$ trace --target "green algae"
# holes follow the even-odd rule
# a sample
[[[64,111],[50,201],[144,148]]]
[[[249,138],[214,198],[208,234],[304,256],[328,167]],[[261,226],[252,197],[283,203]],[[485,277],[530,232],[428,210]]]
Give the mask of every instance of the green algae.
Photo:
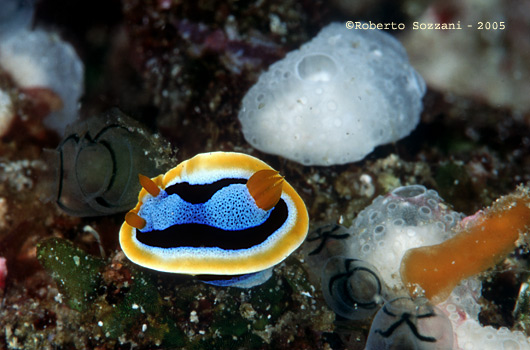
[[[102,278],[101,271],[104,265],[103,261],[88,254],[81,249],[75,246],[69,241],[58,238],[52,238],[40,242],[37,246],[37,258],[46,271],[50,274],[66,298],[67,304],[73,309],[81,312],[85,311],[90,307],[91,303],[96,297],[97,290],[101,283]]]
[[[308,275],[301,262],[297,258],[287,257],[290,266],[289,272],[285,273],[285,279],[294,293],[302,293],[311,290],[311,286]]]
[[[306,274],[301,264],[295,259],[290,259],[295,271],[282,267],[264,284],[251,289],[223,288],[197,283],[178,284],[170,281],[167,287],[162,286],[160,275],[127,263],[108,264],[108,261],[91,256],[65,239],[51,238],[38,244],[37,254],[39,261],[56,282],[66,302],[73,310],[82,311],[81,317],[93,326],[99,340],[110,344],[125,343],[134,339],[134,343],[140,346],[160,346],[164,348],[215,349],[242,347],[249,349],[262,348],[263,344],[279,336],[278,331],[272,328],[300,303],[292,297],[309,288]],[[200,322],[190,320],[190,315],[194,315]]]
[[[459,162],[446,162],[439,165],[434,177],[438,187],[440,196],[453,205],[456,210],[461,211],[466,211],[469,206],[470,200],[474,195],[471,179],[463,163]]]
[[[159,308],[160,298],[156,290],[147,278],[141,274],[133,276],[134,280],[130,289],[122,300],[109,312],[99,318],[103,333],[108,338],[116,339],[127,332],[127,330],[131,328],[140,321],[146,319],[147,315],[154,314],[160,311]]]
[[[138,333],[143,332],[146,339],[154,343],[160,343],[165,346],[181,346],[185,345],[185,339],[184,334],[177,326],[176,322],[170,316],[170,305],[162,299],[156,286],[157,282],[155,276],[134,267],[130,267],[132,278],[131,286],[124,298],[111,309],[99,317],[100,321],[100,325],[105,336],[112,339],[117,339],[124,335],[130,335],[135,332]],[[141,329],[143,325],[147,325],[145,329]]]
[[[115,305],[110,305],[103,297],[99,297],[97,292],[103,285],[102,271],[105,266],[105,262],[88,254],[67,240],[58,238],[52,238],[39,243],[37,247],[37,257],[40,263],[56,282],[60,291],[64,295],[67,305],[74,310],[82,312],[87,319],[97,319],[98,324],[106,338],[116,340],[123,336],[127,338],[135,333],[143,332],[146,340],[154,343],[158,342],[166,346],[183,346],[185,342],[184,333],[177,327],[177,323],[169,315],[169,305],[163,301],[158,292],[156,285],[156,280],[153,276],[135,268],[131,268],[132,282],[124,297]],[[149,325],[142,329],[143,324]]]
[[[227,336],[235,336],[239,337],[243,335],[248,332],[248,325],[251,323],[238,315],[234,315],[227,313],[218,318],[212,325],[213,329],[215,329],[219,334]]]
[[[254,287],[253,289],[249,291],[249,303],[254,306],[254,308],[260,317],[266,317],[269,324],[274,324],[279,317],[286,311],[291,303],[291,299],[290,296],[292,292],[285,280],[275,273],[267,282],[259,286]]]
[[[399,178],[395,175],[391,173],[386,173],[384,172],[379,174],[378,173],[377,182],[382,188],[384,193],[390,192],[392,190],[402,185]]]
[[[221,336],[216,339],[202,339],[188,347],[189,349],[194,350],[200,350],[209,349],[213,350],[220,349],[218,350],[231,349],[263,349],[264,343],[263,339],[256,335],[249,333],[239,337],[237,336]]]

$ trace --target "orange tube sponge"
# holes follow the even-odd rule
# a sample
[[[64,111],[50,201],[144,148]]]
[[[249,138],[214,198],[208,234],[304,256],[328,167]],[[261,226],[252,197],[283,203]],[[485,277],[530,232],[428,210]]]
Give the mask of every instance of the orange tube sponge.
[[[442,302],[448,297],[456,285],[462,280],[479,273],[493,266],[500,261],[513,250],[521,234],[525,233],[527,228],[530,224],[530,197],[527,188],[520,187],[516,193],[501,198],[476,219],[465,227],[452,238],[438,245],[421,247],[408,250],[401,261],[400,271],[403,282],[409,289],[412,294],[423,294],[435,304]]]

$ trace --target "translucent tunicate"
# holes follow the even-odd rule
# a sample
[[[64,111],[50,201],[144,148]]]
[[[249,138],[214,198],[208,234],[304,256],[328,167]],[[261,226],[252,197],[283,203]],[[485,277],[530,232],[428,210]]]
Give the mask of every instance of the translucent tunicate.
[[[379,273],[375,267],[363,261],[355,259],[351,259],[339,256],[336,256],[329,259],[325,265],[322,274],[322,290],[327,303],[337,314],[345,318],[357,320],[367,318],[376,312],[384,301],[385,291],[385,285],[380,281]]]
[[[331,80],[337,72],[337,64],[329,56],[321,54],[315,54],[306,56],[298,63],[296,67],[296,71],[301,79],[315,82],[320,81],[326,82]]]
[[[427,191],[425,187],[420,185],[412,185],[408,186],[405,186],[399,187],[395,189],[391,192],[391,194],[397,197],[406,198],[411,198],[420,196],[426,193]]]
[[[79,100],[84,91],[84,65],[74,49],[69,43],[65,41],[55,32],[38,28],[34,29],[30,28],[34,9],[34,0],[3,0],[0,7],[0,68],[7,73],[19,88],[26,89],[47,89],[60,97],[61,107],[53,110],[43,121],[44,125],[48,128],[56,131],[59,135],[63,134],[66,126],[78,118]]]
[[[387,350],[394,349],[399,350],[404,349],[427,350],[449,350],[453,349],[453,331],[451,323],[447,317],[436,307],[430,304],[426,298],[419,298],[414,300],[410,298],[397,298],[384,305],[376,315],[373,321],[368,338],[366,346],[366,350]]]
[[[0,37],[5,37],[10,32],[14,30],[16,31],[22,29],[29,29],[33,18],[34,8],[34,0],[3,0],[0,9]]]
[[[343,245],[341,241],[348,239],[351,235],[349,231],[343,226],[335,224],[331,224],[320,227],[308,235],[306,246],[311,246],[308,256],[320,255],[322,254],[326,256],[333,255],[340,255],[343,250]]]
[[[396,39],[384,31],[374,30],[349,30],[341,23],[331,23],[322,29],[317,36],[272,65],[268,71],[261,74],[258,81],[243,98],[239,117],[245,139],[256,148],[267,153],[276,154],[306,165],[328,165],[341,164],[361,160],[377,146],[396,141],[408,135],[417,125],[422,108],[422,97],[426,90],[425,82],[410,65],[404,48]],[[309,140],[319,140],[318,147],[307,147]],[[280,136],[276,142],[269,142],[276,135]],[[256,98],[263,95],[266,104]],[[378,50],[370,50],[376,45]],[[304,120],[299,123],[293,122],[297,120]]]
[[[405,252],[409,249],[425,245],[431,245],[440,243],[453,235],[451,228],[463,215],[453,212],[443,201],[436,192],[421,185],[411,185],[396,188],[386,195],[377,197],[370,206],[361,211],[349,229],[352,235],[344,244],[346,250],[340,254],[351,258],[360,259],[376,267],[379,271],[382,282],[387,286],[392,299],[398,296],[399,291],[404,287],[399,274],[399,263]],[[446,216],[452,220],[452,225],[447,224]]]
[[[138,193],[141,188],[137,177],[139,173],[153,178],[168,169],[167,165],[171,151],[169,145],[159,137],[149,133],[135,121],[115,109],[103,114],[69,126],[63,139],[56,150],[45,150],[45,156],[49,169],[43,189],[51,200],[55,201],[62,210],[72,216],[90,216],[107,215],[129,210],[136,204]]]

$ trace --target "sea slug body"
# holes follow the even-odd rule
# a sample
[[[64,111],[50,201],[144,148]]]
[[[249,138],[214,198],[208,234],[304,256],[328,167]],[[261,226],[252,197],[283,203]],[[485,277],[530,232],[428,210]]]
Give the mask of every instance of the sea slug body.
[[[308,215],[304,203],[292,187],[275,171],[262,161],[244,154],[228,152],[201,153],[165,173],[152,179],[141,177],[142,188],[137,206],[128,213],[120,231],[120,244],[127,257],[137,264],[156,270],[183,274],[233,276],[252,274],[265,271],[282,261],[302,243],[308,231]]]

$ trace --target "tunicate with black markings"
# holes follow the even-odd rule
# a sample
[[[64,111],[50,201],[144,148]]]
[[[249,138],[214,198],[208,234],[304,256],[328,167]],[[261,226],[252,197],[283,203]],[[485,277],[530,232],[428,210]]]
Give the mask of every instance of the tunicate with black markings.
[[[384,301],[385,291],[385,286],[381,281],[377,269],[372,265],[360,260],[347,258],[339,256],[336,256],[329,259],[325,265],[322,274],[322,290],[327,303],[337,314],[348,319],[358,320],[368,318],[377,311]]]
[[[451,323],[447,317],[436,307],[430,304],[427,299],[423,298],[412,299],[410,298],[397,298],[385,304],[376,315],[372,323],[365,350],[415,349],[418,350],[449,350],[453,349],[453,331]]]
[[[370,317],[377,311],[383,301],[409,295],[401,279],[399,268],[399,264],[405,252],[409,249],[421,246],[441,243],[455,234],[454,228],[464,215],[450,209],[434,190],[429,190],[420,184],[396,188],[386,195],[375,198],[371,205],[362,210],[349,228],[334,224],[322,226],[313,232],[307,239],[308,253],[308,264],[321,272],[322,289],[327,303],[337,314],[350,319],[361,319]],[[319,270],[324,262],[326,264],[323,270]]]
[[[169,145],[157,135],[150,134],[140,124],[115,109],[100,115],[68,126],[64,137],[56,150],[45,150],[45,155],[50,171],[48,175],[48,194],[64,212],[74,216],[93,216],[108,215],[129,210],[136,204],[138,193],[141,188],[138,179],[138,173],[152,177],[164,172],[171,152]]]

